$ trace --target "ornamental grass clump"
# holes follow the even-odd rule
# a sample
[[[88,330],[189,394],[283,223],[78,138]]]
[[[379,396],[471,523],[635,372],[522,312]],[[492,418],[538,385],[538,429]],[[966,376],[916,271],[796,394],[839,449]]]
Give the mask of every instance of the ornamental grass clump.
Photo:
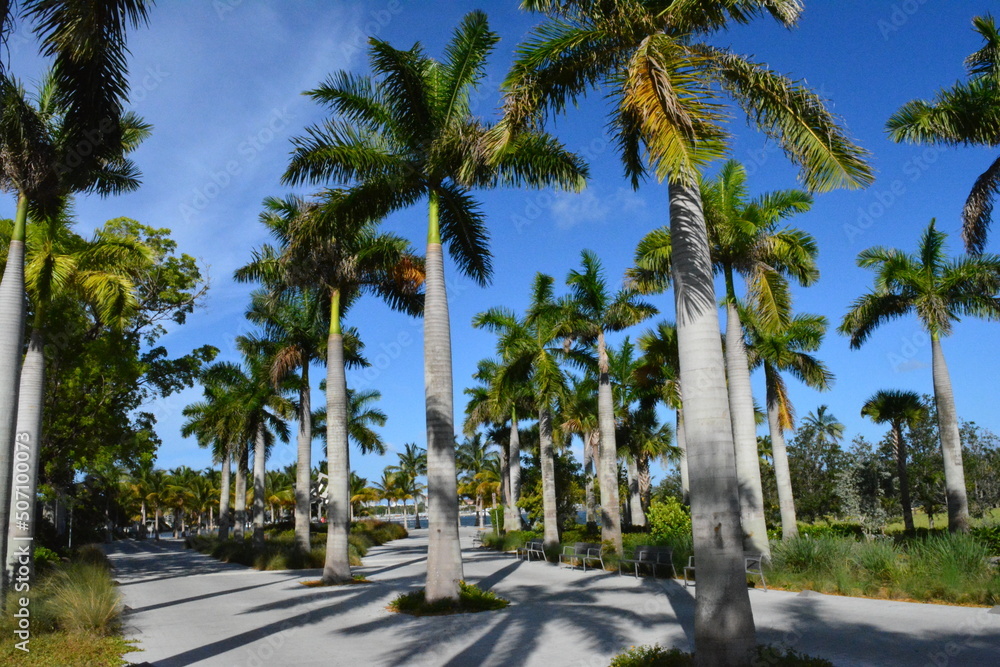
[[[509,605],[509,601],[496,595],[491,591],[484,591],[461,580],[459,600],[455,601],[448,599],[439,600],[433,603],[428,603],[423,589],[399,596],[390,603],[389,609],[396,612],[419,616],[444,615],[462,613],[473,613],[503,609]]]
[[[614,658],[608,667],[692,667],[695,663],[694,655],[675,648],[667,649],[655,644],[632,647]],[[825,659],[810,657],[788,649],[764,645],[757,647],[752,660],[752,665],[766,665],[778,667],[833,667],[833,663]]]

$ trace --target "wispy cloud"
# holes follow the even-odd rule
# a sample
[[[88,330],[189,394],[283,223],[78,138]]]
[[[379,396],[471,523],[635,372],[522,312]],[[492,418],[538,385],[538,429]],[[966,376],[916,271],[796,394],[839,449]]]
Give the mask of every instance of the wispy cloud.
[[[635,213],[645,208],[645,200],[633,190],[626,188],[618,188],[613,193],[602,194],[599,188],[590,188],[580,193],[561,192],[556,194],[550,209],[553,221],[557,228],[567,230],[583,224],[604,224],[620,221],[623,216]]]

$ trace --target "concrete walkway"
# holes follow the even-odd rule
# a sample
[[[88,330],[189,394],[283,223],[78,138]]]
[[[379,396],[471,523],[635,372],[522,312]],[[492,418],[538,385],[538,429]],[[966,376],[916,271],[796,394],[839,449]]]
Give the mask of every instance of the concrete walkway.
[[[512,600],[510,608],[498,612],[418,618],[388,612],[385,607],[394,596],[423,586],[427,543],[426,530],[412,531],[410,538],[371,549],[360,570],[374,583],[321,589],[304,587],[298,582],[319,577],[319,570],[262,572],[223,563],[184,549],[179,541],[116,542],[109,550],[128,610],[125,619],[128,635],[138,639],[143,651],[126,656],[135,663],[149,662],[157,667],[311,665],[436,666],[522,665],[548,667],[571,665],[606,667],[615,654],[632,645],[656,643],[691,650],[693,637],[694,587],[684,588],[683,582],[568,569],[471,548],[471,529],[462,529],[466,579]],[[1000,666],[1000,616],[982,609],[755,590],[750,590],[759,641],[787,646],[844,665],[939,667],[961,665]]]

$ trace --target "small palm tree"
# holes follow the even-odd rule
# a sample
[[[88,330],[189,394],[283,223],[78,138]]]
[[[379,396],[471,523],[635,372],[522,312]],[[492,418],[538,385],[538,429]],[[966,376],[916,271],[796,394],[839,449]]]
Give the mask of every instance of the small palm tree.
[[[907,468],[907,452],[902,430],[904,425],[913,426],[926,415],[927,410],[918,394],[913,391],[891,390],[880,390],[870,397],[862,406],[861,415],[868,417],[877,423],[890,423],[891,433],[900,486],[900,497],[906,533],[913,534],[915,529],[913,520]]]
[[[997,128],[997,118],[1000,113],[1000,33],[992,16],[984,15],[973,18],[973,28],[983,39],[983,46],[964,60],[969,78],[937,93],[933,101],[915,100],[908,102],[889,118],[886,127],[893,141],[952,146],[983,146],[995,148],[1000,144],[1000,132]],[[996,195],[1000,187],[1000,157],[977,179],[968,197],[962,213],[964,245],[969,253],[981,253],[985,246]]]
[[[332,76],[309,95],[332,110],[335,116],[321,126],[308,128],[305,137],[295,139],[292,159],[284,178],[288,183],[323,182],[353,183],[344,203],[350,216],[379,221],[389,213],[409,207],[426,197],[428,203],[427,270],[425,325],[426,402],[428,441],[429,520],[432,524],[428,555],[427,601],[458,597],[462,570],[456,498],[451,349],[442,249],[445,243],[462,272],[482,285],[490,282],[491,264],[484,216],[472,194],[473,189],[512,185],[582,187],[586,171],[580,160],[544,133],[528,131],[518,134],[499,151],[491,150],[493,128],[471,115],[470,99],[485,74],[486,59],[498,40],[482,11],[473,11],[464,18],[445,49],[446,58],[440,62],[426,56],[419,44],[401,51],[373,37],[368,55],[374,77],[359,77],[344,71]]]
[[[427,457],[426,450],[413,443],[404,443],[404,452],[398,452],[399,464],[390,468],[403,472],[411,481],[411,490],[419,494],[420,490],[419,477],[427,474]],[[419,498],[414,495],[415,513],[415,529],[421,529],[419,513]]]
[[[878,325],[914,312],[931,338],[934,389],[946,482],[950,532],[967,532],[969,519],[967,495],[962,458],[962,448],[951,382],[940,341],[951,333],[953,324],[963,316],[974,316],[989,319],[1000,319],[1000,303],[995,296],[1000,289],[1000,256],[988,254],[948,259],[946,252],[946,235],[936,230],[933,218],[919,240],[917,254],[908,254],[898,249],[875,247],[862,251],[857,258],[859,266],[876,271],[874,290],[854,301],[839,330],[850,336],[851,348],[861,347]]]

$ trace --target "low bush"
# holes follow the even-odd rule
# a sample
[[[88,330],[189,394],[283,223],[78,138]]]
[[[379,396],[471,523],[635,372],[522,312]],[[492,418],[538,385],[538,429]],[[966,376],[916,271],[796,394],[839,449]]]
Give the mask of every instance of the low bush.
[[[692,530],[691,518],[689,509],[682,505],[676,497],[669,497],[664,500],[652,502],[646,515],[650,536],[661,543],[668,543],[673,539],[691,534]]]
[[[512,551],[522,548],[527,541],[531,539],[540,538],[542,534],[531,531],[510,531],[503,535],[498,535],[491,532],[484,533],[483,538],[483,546],[492,549],[499,551]]]
[[[991,556],[1000,556],[1000,524],[992,524],[973,527],[970,532],[973,537],[986,547]]]
[[[427,603],[425,593],[423,589],[399,596],[390,603],[389,608],[393,611],[419,616],[452,614],[461,613],[474,613],[501,609],[506,607],[510,604],[508,600],[500,597],[491,591],[484,591],[473,585],[460,581],[460,593],[458,601],[447,599],[437,601],[433,603]]]
[[[609,667],[689,667],[695,664],[694,656],[678,649],[667,649],[656,644],[633,647],[615,657]],[[833,667],[833,663],[824,659],[806,656],[789,649],[761,645],[757,650],[752,665],[772,665],[782,667]]]

